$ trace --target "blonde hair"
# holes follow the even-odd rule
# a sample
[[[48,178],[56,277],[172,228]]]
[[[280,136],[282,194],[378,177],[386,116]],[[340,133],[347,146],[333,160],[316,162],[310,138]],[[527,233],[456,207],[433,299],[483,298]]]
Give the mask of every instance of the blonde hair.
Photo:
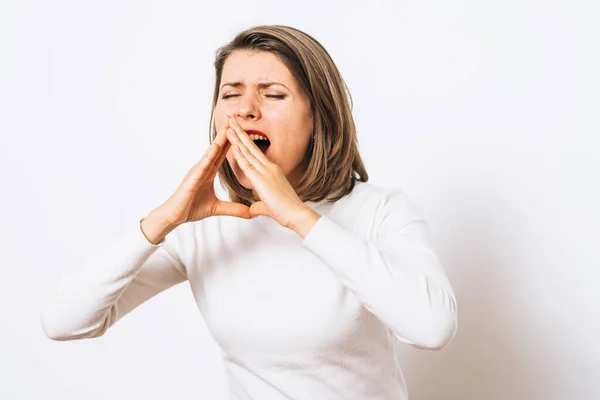
[[[296,192],[302,201],[336,201],[351,192],[357,180],[367,183],[368,175],[359,153],[355,125],[352,114],[352,100],[349,90],[340,73],[327,51],[319,42],[309,35],[297,29],[279,25],[253,27],[237,34],[233,40],[217,50],[214,64],[216,78],[209,130],[209,140],[211,144],[217,134],[214,120],[223,68],[226,60],[234,51],[241,50],[271,52],[287,67],[310,102],[314,130],[306,154],[307,168],[296,188]],[[219,168],[219,179],[222,187],[228,192],[230,201],[251,205],[254,199],[252,190],[243,187],[236,178],[226,158]]]

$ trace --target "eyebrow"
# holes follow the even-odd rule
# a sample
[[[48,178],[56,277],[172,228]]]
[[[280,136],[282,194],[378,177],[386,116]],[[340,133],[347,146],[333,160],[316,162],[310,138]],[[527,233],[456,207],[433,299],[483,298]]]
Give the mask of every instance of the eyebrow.
[[[289,88],[283,84],[278,82],[263,82],[265,83],[261,83],[254,85],[261,89],[270,87],[271,86],[276,85],[280,85],[284,87],[289,90]],[[235,81],[237,82],[230,82],[226,83],[221,86],[221,90],[226,86],[230,86],[236,88],[244,85],[245,84],[240,81]]]

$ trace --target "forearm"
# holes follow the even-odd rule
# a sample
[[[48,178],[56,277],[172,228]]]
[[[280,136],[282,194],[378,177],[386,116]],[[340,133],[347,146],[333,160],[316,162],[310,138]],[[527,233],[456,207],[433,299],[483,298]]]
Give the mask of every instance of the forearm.
[[[145,238],[139,227],[135,224],[131,228],[106,243],[80,265],[65,271],[53,297],[45,306],[43,313],[43,326],[48,337],[57,340],[70,340],[97,337],[102,335],[119,319],[154,295],[186,279],[185,269],[162,246],[154,245]]]
[[[423,242],[407,240],[384,245],[371,242],[348,231],[327,218],[322,218],[315,225],[303,242],[303,246],[319,257],[336,275],[345,286],[352,291],[359,300],[403,341],[426,348],[440,348],[447,344],[454,334],[456,327],[456,299],[437,257]],[[406,235],[417,238],[425,234],[425,225],[418,222],[406,228]]]

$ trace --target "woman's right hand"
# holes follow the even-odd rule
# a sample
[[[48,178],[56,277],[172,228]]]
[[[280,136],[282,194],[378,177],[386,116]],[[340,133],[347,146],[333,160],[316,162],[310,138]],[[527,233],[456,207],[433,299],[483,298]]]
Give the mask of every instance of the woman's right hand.
[[[176,226],[188,222],[198,221],[213,216],[223,215],[234,216],[247,219],[251,219],[249,208],[245,205],[221,200],[216,197],[214,187],[214,181],[218,170],[231,146],[227,138],[226,132],[229,127],[229,119],[200,161],[187,173],[182,182],[171,197],[159,207],[159,211],[169,224]]]

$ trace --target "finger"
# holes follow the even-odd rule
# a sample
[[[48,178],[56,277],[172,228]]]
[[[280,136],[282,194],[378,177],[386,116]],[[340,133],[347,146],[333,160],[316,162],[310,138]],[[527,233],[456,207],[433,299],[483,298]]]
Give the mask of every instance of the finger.
[[[206,176],[216,171],[211,161],[218,151],[218,147],[213,144],[209,148],[198,163],[195,164],[188,172],[183,179],[180,187],[186,190],[195,190],[197,186],[203,183]]]
[[[186,176],[186,178],[189,176],[194,176],[193,181],[195,182],[204,177],[208,175],[216,174],[217,168],[219,167],[215,166],[215,161],[218,157],[220,153],[221,149],[217,144],[213,143],[206,152],[201,159],[197,164],[193,166]]]
[[[228,120],[224,126],[223,126],[213,142],[219,145],[221,150],[217,158],[214,163],[214,164],[218,169],[226,157],[227,153],[231,146],[231,142],[228,140],[226,132],[230,127],[230,121],[229,123],[230,115]]]
[[[230,146],[230,144],[227,138],[226,132],[229,127],[230,121],[228,121],[214,140],[198,163],[195,164],[190,173],[197,176],[201,176],[206,173],[209,169],[214,167],[218,168],[222,162]]]
[[[218,144],[222,147],[227,143],[226,133],[227,129],[229,129],[231,125],[230,121],[231,117],[227,116],[228,118],[226,122],[213,140],[213,143],[217,143]]]
[[[215,166],[218,167],[222,164],[231,146],[231,144],[228,140],[223,147],[220,154],[218,157],[216,163],[215,161]]]
[[[223,132],[224,143],[221,147],[221,151],[216,161],[215,160],[215,165],[218,169],[223,162],[231,146],[231,143],[227,137],[226,131]]]
[[[266,166],[270,162],[265,156],[263,152],[258,147],[251,139],[245,130],[240,126],[238,119],[234,116],[231,120],[231,126],[244,146],[239,146],[244,151],[244,147],[252,154],[253,158],[247,157],[251,163],[254,159],[264,166]]]
[[[244,173],[252,180],[256,179],[261,173],[256,169],[254,165],[249,162],[240,149],[238,145],[234,143],[232,147],[236,160],[238,164]]]
[[[265,205],[263,201],[259,201],[254,203],[250,206],[250,207],[249,211],[252,218],[253,218],[260,215],[268,216],[267,210]]]
[[[231,120],[231,126],[237,134],[237,135],[245,146],[251,152],[255,159],[265,166],[269,164],[270,162],[264,154],[256,144],[251,140],[249,136],[242,128],[235,116]]]
[[[257,171],[261,173],[261,174],[265,172],[265,165],[258,160],[256,158],[243,142],[240,140],[239,136],[230,129],[228,132],[228,137],[231,141],[233,145],[237,146],[238,150],[243,156],[244,159]]]
[[[251,219],[249,207],[243,204],[218,200],[216,205],[215,214],[213,215],[234,216],[247,219]]]
[[[213,143],[207,150],[201,159],[196,165],[196,169],[205,170],[213,166],[215,160],[219,154],[220,148],[217,144]]]

